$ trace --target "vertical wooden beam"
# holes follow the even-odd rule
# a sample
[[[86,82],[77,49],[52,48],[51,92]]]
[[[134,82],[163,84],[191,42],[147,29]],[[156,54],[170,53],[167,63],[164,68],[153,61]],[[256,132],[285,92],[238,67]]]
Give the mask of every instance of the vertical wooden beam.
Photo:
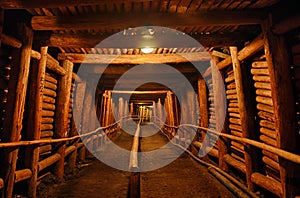
[[[82,133],[81,132],[82,128],[81,130],[82,117],[83,107],[84,95],[86,86],[86,82],[84,81],[80,81],[82,82],[76,82],[76,88],[74,91],[73,96],[74,94],[73,103],[73,111],[74,127],[72,127],[71,136],[75,136]],[[68,166],[71,172],[72,171],[74,170],[76,165],[77,151],[78,142],[77,140],[74,144],[74,145],[76,148],[69,158],[68,162]],[[85,147],[83,147],[79,150],[85,150]],[[81,155],[78,155],[79,159],[81,159],[80,156]]]
[[[107,94],[107,104],[106,108],[107,106],[106,111],[105,126],[108,126],[109,125],[109,121],[111,114],[111,107],[112,103],[111,96],[111,91],[108,91]]]
[[[4,23],[4,8],[3,10],[0,6],[0,48],[1,46],[1,41],[3,29]]]
[[[134,112],[133,109],[134,111],[133,107],[133,103],[130,103],[130,116],[132,117]]]
[[[119,117],[120,123],[119,121],[119,126],[122,127],[123,122],[122,118],[124,115],[124,100],[121,96],[119,99]]]
[[[48,47],[41,47],[41,58],[38,64],[33,64],[31,71],[30,88],[30,92],[28,103],[28,119],[26,139],[29,140],[40,140],[40,135],[42,119],[42,110],[43,94],[45,77],[46,69],[47,55]],[[27,191],[29,197],[36,197],[37,180],[38,172],[39,151],[39,147],[35,146],[27,146],[25,154],[25,168],[29,168],[32,172],[32,176],[28,182],[28,193]]]
[[[74,94],[75,96],[73,111],[73,115],[75,118],[75,126],[77,127],[72,129],[76,131],[73,131],[71,135],[80,134],[82,133],[82,126],[81,128],[83,121],[83,110],[84,96],[86,89],[86,82],[84,81],[81,82],[77,83],[76,89]],[[82,161],[86,160],[85,159],[85,147],[82,147],[78,152],[78,158]]]
[[[103,104],[102,113],[101,126],[104,127],[105,125],[106,115],[107,111],[106,113],[107,107],[107,92],[106,90],[103,94]]]
[[[238,103],[242,129],[242,137],[256,140],[258,138],[256,132],[255,118],[254,107],[255,107],[251,101],[251,97],[245,95],[248,93],[249,95],[251,90],[247,89],[247,84],[250,85],[244,77],[250,75],[245,72],[245,69],[241,67],[240,61],[238,59],[238,51],[237,47],[230,47],[231,56],[232,60],[232,64],[233,68],[237,94]],[[258,158],[257,154],[257,150],[254,146],[245,145],[245,152],[244,157],[245,155],[246,173],[246,177],[248,188],[252,191],[254,191],[254,185],[251,181],[251,177],[252,173],[256,172],[258,168],[258,164],[257,160]]]
[[[278,133],[277,143],[280,148],[295,153],[299,153],[299,135],[296,129],[296,112],[294,95],[289,66],[291,62],[284,37],[281,35],[274,35],[271,30],[272,25],[273,25],[271,17],[263,24],[263,30],[265,45],[265,53],[271,80],[272,97],[274,106],[275,128],[277,135]],[[299,193],[300,189],[297,183],[300,180],[299,165],[293,163],[281,158],[279,158],[281,180],[283,192],[282,197],[294,197]]]
[[[158,104],[157,110],[158,108],[158,117],[161,123],[162,122],[164,121],[162,115],[162,107],[161,100],[159,97],[158,101],[157,106]]]
[[[128,102],[126,99],[124,106],[124,115],[125,117],[129,116],[129,109]]]
[[[157,112],[156,105],[155,101],[152,101],[152,107],[153,111],[152,109],[152,115],[150,116],[154,116],[152,118],[153,123],[156,123],[156,114]]]
[[[190,113],[191,117],[190,115],[189,122],[192,124],[196,124],[195,113],[195,104],[194,91],[188,91],[187,96],[187,101],[188,109]]]
[[[56,107],[55,127],[54,134],[54,138],[62,138],[66,137],[66,133],[68,125],[68,116],[69,106],[71,87],[72,79],[73,63],[67,60],[65,61],[64,61],[62,66],[66,71],[66,75],[62,76],[59,77],[58,86],[57,100]],[[60,143],[55,146],[55,148],[56,152],[60,154],[61,156],[60,160],[56,163],[54,170],[54,174],[58,179],[59,180],[63,180],[64,173],[64,169],[65,147],[65,143]]]
[[[215,111],[216,123],[216,130],[222,133],[227,133],[226,127],[224,126],[225,124],[225,118],[226,114],[226,110],[224,106],[226,98],[225,93],[224,86],[224,82],[222,77],[216,65],[218,62],[218,58],[214,56],[213,55],[213,59],[211,61],[212,78],[214,94]],[[227,171],[228,170],[228,166],[223,157],[228,153],[228,140],[222,137],[219,137],[218,141],[219,159],[219,167],[223,170]]]
[[[2,139],[3,142],[16,142],[20,140],[24,110],[27,88],[30,67],[31,53],[32,44],[33,38],[33,31],[22,23],[21,27],[22,39],[22,46],[19,65],[13,65],[14,68],[11,74],[9,89],[7,108],[6,115],[4,119],[4,127]],[[5,185],[3,190],[2,197],[6,197],[8,198],[12,197],[13,189],[14,185],[15,173],[18,156],[18,149],[12,148],[2,152],[1,154],[2,158],[2,162],[1,171],[3,173],[3,177]]]
[[[206,82],[203,78],[199,78],[198,81],[198,92],[199,104],[200,122],[200,126],[206,128],[208,128],[209,117],[208,112],[208,108],[207,89]],[[210,144],[209,143],[208,135],[206,139],[206,135],[205,131],[201,130],[201,139],[203,143],[202,151],[205,151],[206,147]]]

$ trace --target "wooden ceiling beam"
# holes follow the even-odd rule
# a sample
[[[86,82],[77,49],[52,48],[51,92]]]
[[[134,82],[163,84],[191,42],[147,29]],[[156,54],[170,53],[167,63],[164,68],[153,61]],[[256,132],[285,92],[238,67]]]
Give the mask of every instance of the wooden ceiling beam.
[[[60,7],[79,6],[97,5],[114,4],[127,3],[133,2],[131,3],[138,2],[148,2],[153,0],[46,0],[42,1],[38,0],[1,0],[0,3],[0,7],[4,8],[5,9],[19,9],[40,8],[56,8]]]
[[[47,46],[54,47],[61,47],[84,48],[93,48],[97,46],[108,48],[139,48],[138,43],[142,38],[140,38],[137,36],[125,36],[122,34],[118,34],[119,42],[102,42],[105,40],[111,40],[109,38],[112,34],[97,35],[83,34],[63,34],[55,33],[48,35],[40,33],[38,40],[45,43]],[[205,47],[215,47],[232,46],[239,45],[243,43],[247,40],[248,35],[242,32],[235,32],[237,33],[223,34],[216,33],[212,34],[207,34],[189,35],[194,39],[199,42],[199,44]],[[177,39],[175,38],[170,38],[168,34],[164,35],[158,35],[157,39],[153,40],[153,43],[159,43],[159,48],[168,48],[191,47],[197,47],[195,46],[188,46],[189,42],[184,42],[182,39],[183,37]],[[175,40],[180,41],[180,43],[173,41]],[[185,36],[185,39],[189,38],[189,36]]]
[[[88,54],[66,53],[60,53],[58,56],[58,60],[69,60],[74,63],[95,64],[131,64],[135,65],[140,64],[145,64],[149,63],[153,64],[157,64],[180,63],[192,62],[205,61],[209,61],[212,57],[206,52],[191,52],[193,53],[163,54],[148,54],[126,55],[117,55],[95,54]]]
[[[117,14],[113,13],[97,14],[74,16],[34,16],[31,21],[32,28],[35,30],[65,30],[70,29],[74,30],[95,29],[126,29],[132,27],[150,26],[177,27],[211,26],[230,25],[238,25],[261,24],[263,19],[266,17],[266,12],[259,10],[244,11],[238,10],[233,11],[209,11],[189,14],[169,13],[131,13]]]

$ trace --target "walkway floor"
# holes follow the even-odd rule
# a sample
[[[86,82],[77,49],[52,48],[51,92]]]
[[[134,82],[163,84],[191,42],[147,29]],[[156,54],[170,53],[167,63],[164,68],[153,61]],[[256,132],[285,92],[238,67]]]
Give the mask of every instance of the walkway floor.
[[[235,198],[233,194],[208,172],[206,168],[200,165],[191,158],[187,154],[183,153],[179,158],[168,165],[158,169],[141,173],[141,198],[166,198],[171,197],[204,198]],[[57,185],[49,197],[88,197],[127,198],[128,185],[130,173],[112,168],[106,165],[98,160],[94,160],[90,165],[82,169],[76,177],[61,184]],[[168,159],[173,155],[178,155],[177,150],[168,144],[166,137],[159,133],[150,136],[141,138],[141,151],[145,153],[159,149],[162,150],[161,155],[142,155],[141,158],[143,161],[153,157],[159,158],[161,160]],[[131,140],[132,136],[122,132],[119,137],[114,142],[123,148],[130,150],[132,141]],[[146,133],[154,130],[153,126],[142,127],[142,132]],[[117,157],[119,153],[113,153],[116,151],[110,151],[110,157]],[[149,165],[144,164],[145,167],[149,167]],[[158,165],[154,163],[153,166]],[[120,163],[126,163],[125,161]]]

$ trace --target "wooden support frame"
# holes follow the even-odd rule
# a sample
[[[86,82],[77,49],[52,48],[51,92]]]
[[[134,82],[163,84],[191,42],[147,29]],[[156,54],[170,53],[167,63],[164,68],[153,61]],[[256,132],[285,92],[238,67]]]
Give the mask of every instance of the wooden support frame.
[[[56,106],[55,128],[54,131],[54,138],[62,138],[66,137],[66,133],[68,124],[68,119],[69,105],[71,90],[72,77],[73,69],[73,63],[67,60],[63,62],[63,67],[66,71],[66,75],[62,76],[59,77],[58,84],[58,92]],[[54,171],[54,175],[59,179],[57,180],[63,180],[64,173],[64,169],[65,147],[65,143],[61,143],[56,145],[55,152],[61,156],[59,160],[55,165]]]
[[[4,125],[3,142],[16,142],[20,140],[25,103],[30,66],[32,42],[33,42],[33,30],[25,26],[25,24],[21,24],[20,28],[20,32],[22,35],[22,45],[19,62],[17,61],[13,64],[12,75],[14,79],[11,79],[9,87],[10,91],[7,107],[10,113],[7,113],[4,121],[5,127]],[[12,198],[15,176],[16,165],[18,156],[18,148],[2,151],[2,161],[1,165],[2,169],[2,173],[4,181],[4,189],[2,193],[2,197]],[[13,58],[18,59],[18,55]]]
[[[239,110],[240,117],[242,129],[242,137],[257,140],[259,135],[254,133],[258,130],[256,130],[255,119],[255,111],[254,113],[255,105],[250,99],[255,99],[245,95],[251,91],[249,88],[249,79],[247,79],[248,73],[247,75],[246,69],[242,67],[240,62],[238,58],[238,51],[237,47],[230,47],[230,51],[231,55],[233,69],[237,95]],[[245,155],[245,164],[247,185],[250,190],[254,192],[254,186],[251,179],[251,175],[258,170],[258,152],[256,148],[245,144],[244,148],[245,152],[244,157]]]
[[[38,39],[42,42],[49,46],[56,47],[67,47],[80,48],[84,46],[88,48],[93,48],[101,42],[114,34],[95,35],[87,34],[81,34],[53,33],[50,35],[38,35]],[[237,34],[233,33],[227,34],[220,34],[214,33],[207,35],[206,34],[200,35],[192,35],[193,38],[206,47],[216,47],[220,46],[225,47],[223,46],[238,45],[248,40],[245,35],[241,33]],[[138,45],[137,40],[143,39],[136,36],[129,36],[120,35],[119,37],[123,44],[117,46],[121,48],[123,45],[129,46],[126,48],[134,48]],[[160,43],[160,47],[162,48],[166,47],[170,48],[181,47],[176,43],[172,42],[168,36],[168,34],[161,34],[157,43]],[[101,43],[101,46],[107,48],[116,47],[116,43],[106,43],[108,44]],[[165,41],[165,45],[160,41]]]
[[[131,55],[123,54],[119,55],[97,54],[90,54],[62,53],[58,55],[58,60],[69,60],[74,63],[95,64],[129,64],[136,65],[134,64],[157,63],[184,63],[188,62],[207,61],[211,59],[210,55],[206,52],[193,52],[189,53],[166,54],[141,54]]]
[[[29,89],[30,93],[28,102],[28,121],[26,139],[31,140],[40,140],[40,135],[42,119],[42,111],[43,95],[45,76],[46,69],[47,55],[48,47],[41,47],[41,58],[38,64],[33,63],[31,71],[30,87]],[[27,192],[29,197],[36,197],[36,193],[38,172],[39,151],[39,147],[34,146],[26,147],[25,158],[25,167],[31,170],[32,174],[31,178],[28,182]]]
[[[277,144],[279,148],[295,153],[299,152],[298,148],[299,142],[299,135],[296,129],[296,116],[294,96],[293,88],[289,68],[290,61],[284,37],[275,35],[271,32],[272,22],[272,16],[270,16],[268,20],[266,20],[262,27],[263,31],[265,52],[267,62],[270,75],[271,88],[274,107],[275,125],[275,132],[280,135],[277,139]],[[299,166],[291,162],[281,158],[279,158],[280,171],[282,188],[282,197],[293,197],[300,193],[299,186],[295,183],[300,179]]]
[[[226,100],[224,84],[223,78],[221,74],[218,69],[217,65],[219,60],[218,57],[213,56],[211,62],[212,74],[212,78],[214,94],[215,113],[216,121],[216,130],[222,133],[227,133],[227,125],[225,121],[226,111],[224,105],[226,103],[225,99]],[[228,165],[224,159],[224,155],[228,154],[228,140],[224,138],[219,138],[217,143],[218,145],[219,163],[219,167],[223,170],[227,171],[228,169]]]

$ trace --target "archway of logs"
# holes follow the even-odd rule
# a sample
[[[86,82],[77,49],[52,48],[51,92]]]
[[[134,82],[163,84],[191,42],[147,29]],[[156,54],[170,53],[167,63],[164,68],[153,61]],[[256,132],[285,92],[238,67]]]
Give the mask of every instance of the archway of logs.
[[[300,67],[300,32],[299,13],[280,13],[277,8],[285,5],[285,1],[237,1],[236,5],[245,8],[238,12],[227,13],[223,15],[207,12],[205,16],[212,21],[206,22],[188,14],[187,9],[195,11],[203,6],[204,10],[217,4],[206,5],[200,1],[176,1],[178,5],[175,10],[172,6],[175,1],[152,1],[148,9],[161,6],[161,10],[152,14],[154,25],[180,26],[228,27],[237,27],[241,25],[255,26],[246,39],[239,33],[214,34],[194,35],[204,45],[204,49],[178,49],[157,48],[155,52],[148,56],[135,49],[92,49],[92,54],[86,60],[86,48],[90,48],[100,41],[92,34],[80,37],[85,28],[80,21],[95,23],[95,27],[102,22],[92,16],[78,18],[68,15],[68,10],[74,14],[90,4],[75,0],[78,4],[72,6],[68,1],[35,1],[0,0],[0,103],[0,189],[2,197],[11,197],[15,194],[22,193],[30,197],[36,197],[37,186],[44,176],[50,173],[62,181],[65,169],[74,170],[77,162],[86,160],[86,149],[80,138],[79,133],[87,135],[93,147],[100,147],[105,141],[106,136],[112,137],[123,123],[122,118],[143,115],[145,122],[150,121],[159,123],[166,116],[162,129],[171,137],[176,138],[179,144],[191,144],[187,149],[196,155],[200,148],[215,141],[220,132],[220,136],[207,156],[217,163],[220,169],[244,181],[248,189],[255,192],[259,189],[265,189],[275,196],[286,198],[300,196],[300,137],[299,133]],[[146,84],[134,93],[132,98],[128,101],[121,96],[126,93],[126,86],[115,93],[120,95],[117,102],[112,100],[112,86],[120,76],[130,68],[148,61],[156,61],[170,64],[188,77],[197,94],[196,99],[190,92],[176,95],[165,87],[157,84]],[[126,13],[120,19],[117,14],[105,18],[111,17],[111,24],[104,25],[100,28],[122,29],[130,25],[140,25],[134,19],[139,18]],[[191,142],[187,142],[189,133],[176,134],[177,128],[191,117],[195,118],[200,115],[199,125],[190,127],[197,131],[197,137]],[[189,53],[191,60],[206,63],[206,70],[203,76],[193,70],[186,61],[176,55],[177,52]],[[90,75],[96,75],[105,74],[95,94],[86,82]],[[104,72],[105,57],[120,52],[121,58],[112,63],[110,70]],[[148,1],[125,1],[114,0],[114,6],[119,4],[140,5],[145,10]],[[97,5],[102,15],[101,9],[113,9],[112,3],[96,1],[90,1],[91,7]],[[82,63],[91,64],[89,73],[84,76],[77,75],[78,66]],[[216,63],[214,68],[202,52],[208,50]],[[85,107],[97,105],[97,120],[90,117],[91,109]],[[222,86],[219,82],[218,71],[220,71],[226,92],[224,97],[220,96]],[[218,0],[220,8],[234,9],[234,5],[225,0],[224,5]],[[188,109],[189,115],[181,115],[177,98],[180,98],[182,108]],[[100,135],[92,133],[98,126],[99,121],[105,134]],[[225,126],[216,124],[226,113]],[[217,108],[224,98],[228,109]],[[251,6],[265,13],[251,11]],[[73,115],[79,116],[76,124]],[[97,95],[95,101],[91,98],[93,94]],[[102,39],[108,35],[101,33]],[[209,131],[210,137],[205,139]],[[20,193],[18,185],[22,186]],[[134,10],[138,6],[128,9]],[[200,102],[197,107],[195,101]],[[173,20],[167,19],[174,16]]]

